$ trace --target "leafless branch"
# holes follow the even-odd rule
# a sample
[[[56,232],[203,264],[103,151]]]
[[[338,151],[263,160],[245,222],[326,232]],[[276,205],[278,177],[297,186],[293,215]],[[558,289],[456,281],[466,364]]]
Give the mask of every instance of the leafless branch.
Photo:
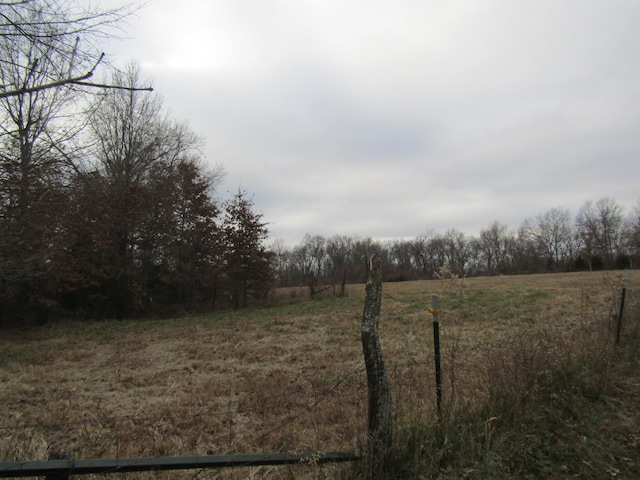
[[[27,87],[25,86],[19,89],[0,92],[0,99],[24,94],[37,92],[43,90],[69,85],[78,85],[98,88],[126,90],[131,91],[153,91],[153,87],[143,87],[139,88],[111,85],[102,83],[86,82],[85,81],[93,76],[95,70],[104,58],[105,54],[103,52],[100,57],[93,67],[89,71],[82,75],[77,77],[70,77],[57,81],[31,87]]]
[[[80,81],[75,81],[75,80],[69,83],[85,86],[100,88],[120,90],[133,91],[145,91],[152,92],[154,89],[151,87],[132,87],[113,85],[100,83],[96,83]]]

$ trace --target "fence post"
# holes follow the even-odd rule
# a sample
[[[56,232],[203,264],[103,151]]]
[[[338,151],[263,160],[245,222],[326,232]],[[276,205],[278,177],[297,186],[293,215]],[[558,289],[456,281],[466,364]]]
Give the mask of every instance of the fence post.
[[[441,361],[440,346],[439,321],[439,299],[437,295],[432,295],[432,306],[427,310],[432,314],[433,318],[434,348],[435,365],[436,387],[437,414],[439,419],[441,415],[442,395]]]
[[[59,472],[57,473],[50,473],[45,476],[45,480],[69,480],[69,473],[65,472],[61,473]],[[49,455],[49,460],[70,460],[71,456],[69,453],[63,452],[61,453],[53,453]]]
[[[367,451],[367,466],[369,478],[384,478],[387,459],[390,450],[392,439],[391,402],[391,392],[384,364],[378,333],[378,328],[382,291],[382,271],[380,259],[375,255],[369,255],[367,261],[367,273],[365,302],[362,320],[361,335],[367,375],[369,407],[368,416],[368,425],[369,443]]]
[[[628,276],[628,270],[624,270],[624,275],[622,279],[622,289],[620,305],[619,312],[617,320],[616,333],[615,344],[618,345],[620,344],[621,328],[622,324],[622,320],[624,309],[625,298],[626,292],[626,284]]]

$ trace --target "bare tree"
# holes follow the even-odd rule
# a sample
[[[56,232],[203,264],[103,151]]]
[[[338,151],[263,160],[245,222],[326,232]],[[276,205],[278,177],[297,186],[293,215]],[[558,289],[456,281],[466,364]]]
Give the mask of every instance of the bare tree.
[[[394,268],[394,278],[397,280],[406,280],[413,277],[413,273],[415,269],[413,265],[412,246],[411,242],[403,239],[395,240],[386,243],[385,247],[388,252],[388,257],[391,264]]]
[[[307,245],[305,243],[301,243],[293,248],[291,257],[291,261],[297,273],[297,280],[298,286],[302,286],[304,284],[309,284],[313,274],[313,259]]]
[[[447,254],[448,259],[447,263],[452,272],[459,275],[465,275],[468,271],[469,265],[471,260],[472,252],[470,244],[468,239],[463,232],[455,229],[450,229],[445,234],[443,238],[444,247]]]
[[[482,229],[480,233],[479,243],[480,249],[485,261],[487,273],[494,273],[498,271],[504,273],[507,266],[509,253],[509,245],[510,235],[508,230],[508,226],[497,221],[493,221],[486,229]]]
[[[312,271],[311,273],[317,277],[322,276],[326,257],[326,241],[324,237],[318,234],[314,235],[306,234],[303,240],[303,243],[310,257],[313,264]]]
[[[17,318],[29,316],[40,304],[50,302],[45,297],[42,279],[57,267],[51,259],[66,241],[58,223],[59,215],[65,208],[65,190],[76,151],[72,141],[79,129],[72,105],[78,98],[78,86],[72,87],[70,80],[76,79],[78,70],[93,71],[102,58],[94,48],[95,42],[102,37],[127,14],[124,10],[103,13],[81,9],[74,3],[62,0],[20,0],[0,2],[0,270],[0,297],[17,308],[9,314]]]
[[[427,248],[428,238],[424,235],[420,235],[411,241],[411,246],[412,262],[420,272],[422,274],[427,272],[428,266],[428,261]]]
[[[347,268],[350,262],[352,251],[352,244],[353,242],[351,238],[343,235],[335,235],[327,239],[326,244],[326,250],[331,270],[331,274],[334,281],[338,279],[344,279],[346,274]]]
[[[169,181],[181,164],[184,169],[190,166],[184,160],[192,155],[197,155],[202,141],[185,124],[174,121],[164,112],[162,99],[159,95],[143,93],[135,90],[143,83],[139,67],[133,62],[122,72],[114,72],[110,83],[128,88],[107,90],[95,97],[88,123],[92,152],[83,169],[96,174],[87,176],[88,180],[101,187],[104,197],[101,201],[105,206],[101,223],[107,230],[104,239],[109,260],[104,273],[104,281],[109,284],[110,292],[118,317],[124,316],[133,301],[132,292],[140,290],[135,277],[137,256],[146,250],[140,246],[145,241],[143,231],[155,201],[169,209],[168,191],[167,198],[149,199],[154,185],[162,185],[165,180]],[[186,171],[182,173],[192,175],[198,183],[203,184],[196,173]]]
[[[573,229],[571,217],[569,210],[558,208],[552,208],[542,215],[538,215],[535,220],[528,219],[522,224],[521,233],[524,238],[531,239],[544,257],[547,259],[548,264],[552,269],[557,271],[560,266],[564,264],[570,259],[574,252]]]
[[[186,153],[196,150],[201,146],[201,140],[183,123],[174,122],[163,110],[163,98],[156,94],[142,94],[136,91],[143,83],[149,83],[141,79],[142,74],[138,64],[130,63],[124,71],[117,71],[113,73],[111,81],[113,85],[126,87],[127,90],[108,90],[97,96],[91,111],[89,126],[94,142],[94,153],[99,167],[111,180],[116,188],[122,188],[140,183],[148,174],[152,165],[162,162],[171,164]]]
[[[109,87],[104,84],[89,81],[100,64],[104,63],[105,54],[99,48],[100,42],[119,33],[123,21],[137,9],[129,5],[105,11],[76,1],[64,0],[18,0],[0,2],[0,80],[0,99],[31,94],[48,90],[67,90],[80,87]]]
[[[623,208],[609,197],[603,197],[595,203],[589,201],[584,204],[579,211],[576,218],[576,226],[584,245],[584,251],[591,269],[593,267],[593,260],[597,255],[608,266],[613,265],[620,248],[623,219]]]
[[[624,224],[624,242],[627,249],[627,252],[630,256],[630,262],[637,262],[640,255],[640,199],[629,214]]]
[[[0,236],[1,277],[6,281],[24,282],[33,277],[39,277],[54,267],[50,260],[50,253],[60,245],[59,229],[55,226],[58,210],[63,209],[64,190],[78,153],[75,141],[84,124],[74,107],[82,93],[81,82],[91,76],[103,57],[98,48],[98,42],[117,33],[118,25],[133,11],[129,6],[104,12],[69,0],[7,0],[0,2],[0,201],[2,228]]]
[[[291,251],[287,246],[283,238],[279,238],[271,242],[268,249],[273,252],[272,265],[273,272],[278,281],[279,286],[289,286],[290,284]]]

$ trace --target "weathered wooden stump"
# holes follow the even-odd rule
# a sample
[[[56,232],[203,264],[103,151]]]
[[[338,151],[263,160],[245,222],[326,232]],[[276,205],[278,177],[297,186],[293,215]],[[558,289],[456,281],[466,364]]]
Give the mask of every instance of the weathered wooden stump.
[[[384,364],[378,331],[382,290],[382,272],[380,259],[375,255],[369,255],[367,263],[367,271],[366,292],[361,331],[362,342],[367,374],[368,390],[368,430],[367,473],[369,478],[384,478],[387,462],[392,440],[392,430],[391,411],[392,403],[390,387]]]

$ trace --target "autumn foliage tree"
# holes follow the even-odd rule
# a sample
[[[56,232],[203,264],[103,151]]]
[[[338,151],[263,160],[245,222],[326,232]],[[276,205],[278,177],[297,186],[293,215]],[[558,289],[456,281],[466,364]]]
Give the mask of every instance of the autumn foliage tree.
[[[215,191],[224,173],[222,167],[205,165],[200,156],[201,139],[184,123],[175,121],[164,110],[161,97],[152,93],[135,62],[102,81],[89,80],[102,60],[98,42],[116,32],[119,24],[132,10],[128,7],[105,11],[70,0],[28,0],[0,4],[0,325],[26,326],[54,317],[101,318],[160,315],[179,310],[211,310],[217,301],[233,297],[238,306],[246,304],[248,293],[263,295],[270,284],[269,255],[262,243],[268,232],[243,192],[223,206],[216,199]]]
[[[217,222],[219,211],[212,194],[223,173],[220,168],[207,173],[198,159],[199,139],[183,124],[175,122],[164,113],[159,95],[134,91],[141,81],[139,68],[134,63],[125,70],[114,75],[111,83],[131,88],[126,90],[109,90],[97,98],[88,121],[90,143],[93,147],[75,178],[74,192],[75,216],[69,216],[68,230],[74,241],[68,253],[75,265],[73,275],[68,272],[58,282],[65,287],[65,305],[77,306],[81,297],[85,309],[89,300],[90,311],[120,318],[133,315],[140,315],[177,305],[192,309],[208,300],[213,294],[220,266],[220,234]]]
[[[119,15],[93,13],[85,16],[78,11],[69,12],[62,9],[64,2],[26,0],[1,3],[0,28],[0,187],[0,297],[5,317],[21,317],[42,322],[43,312],[51,302],[46,293],[46,278],[56,267],[51,258],[68,240],[62,235],[58,220],[66,208],[67,189],[73,161],[77,150],[73,141],[80,127],[76,116],[68,115],[81,93],[60,80],[75,69],[85,67],[92,53],[78,45],[86,45]],[[42,88],[59,82],[58,87]]]
[[[221,170],[207,174],[196,159],[184,158],[179,160],[164,182],[159,182],[151,206],[155,207],[155,215],[150,216],[143,235],[143,263],[149,295],[158,302],[171,303],[194,308],[206,301],[212,308],[218,291],[218,283],[223,264],[222,251],[222,233],[218,222],[221,211],[211,194],[221,175]]]

